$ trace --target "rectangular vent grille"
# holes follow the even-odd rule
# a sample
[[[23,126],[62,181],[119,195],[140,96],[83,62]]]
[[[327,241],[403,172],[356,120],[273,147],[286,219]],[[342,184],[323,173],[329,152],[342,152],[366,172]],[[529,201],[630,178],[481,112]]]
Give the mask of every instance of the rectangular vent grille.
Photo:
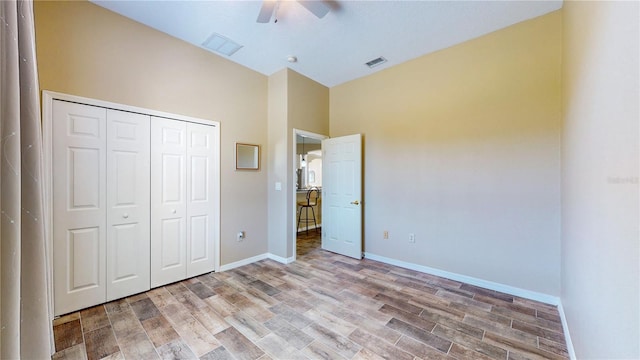
[[[387,62],[387,61],[388,60],[383,57],[379,57],[377,58],[372,60],[366,63],[366,64],[369,68],[373,68]]]
[[[202,43],[204,47],[215,52],[228,56],[232,55],[236,52],[243,47],[243,46],[217,33],[213,33],[206,41]]]

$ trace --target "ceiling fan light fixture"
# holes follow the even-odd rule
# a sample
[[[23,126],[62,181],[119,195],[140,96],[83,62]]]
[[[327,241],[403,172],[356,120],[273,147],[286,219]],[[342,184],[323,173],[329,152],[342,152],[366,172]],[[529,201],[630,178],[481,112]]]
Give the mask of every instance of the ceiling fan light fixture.
[[[298,0],[298,3],[305,7],[309,11],[317,17],[322,19],[331,9],[329,5],[322,0]]]
[[[269,23],[273,17],[275,19],[274,23],[278,22],[277,14],[280,1],[287,1],[285,0],[263,0],[261,6],[256,22],[259,23]],[[331,10],[331,6],[325,1],[329,0],[295,0],[301,5],[315,16],[320,19],[327,15]]]
[[[216,33],[214,33],[208,38],[202,44],[205,48],[223,55],[230,56],[236,52],[244,46],[237,43],[232,40],[221,35]]]
[[[257,18],[256,22],[261,23],[269,23],[272,17],[274,12],[276,9],[277,1],[275,0],[263,0],[259,14]]]

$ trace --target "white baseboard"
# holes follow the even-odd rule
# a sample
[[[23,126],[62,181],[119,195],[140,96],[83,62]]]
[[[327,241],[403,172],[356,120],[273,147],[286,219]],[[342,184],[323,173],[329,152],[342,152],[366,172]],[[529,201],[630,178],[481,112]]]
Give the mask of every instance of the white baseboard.
[[[506,285],[481,279],[429,267],[385,257],[378,255],[365,252],[365,258],[425,273],[441,277],[496,291],[556,306],[560,305],[560,300],[558,297]]]
[[[558,310],[561,320],[564,335],[569,356],[571,360],[575,360],[577,359],[571,338],[567,321],[563,306],[561,302],[558,305]]]
[[[258,255],[252,257],[241,260],[231,263],[220,266],[220,272],[229,270],[256,262],[262,260],[266,259],[270,259],[279,262],[283,264],[287,264],[291,263],[295,260],[293,257],[287,258],[282,257],[275,255],[271,253],[266,253]]]
[[[263,254],[257,255],[252,257],[241,260],[231,263],[220,266],[220,272],[229,270],[246,265],[268,258],[269,253],[265,253]]]
[[[293,257],[286,258],[275,255],[271,253],[267,253],[267,258],[278,262],[283,264],[287,264],[291,263],[295,261],[295,258]]]

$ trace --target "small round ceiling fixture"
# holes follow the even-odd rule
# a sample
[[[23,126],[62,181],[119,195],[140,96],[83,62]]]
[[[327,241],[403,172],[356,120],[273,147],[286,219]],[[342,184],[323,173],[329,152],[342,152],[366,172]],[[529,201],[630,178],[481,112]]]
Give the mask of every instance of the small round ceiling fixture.
[[[287,59],[288,62],[292,63],[296,63],[298,60],[296,56],[289,56]]]

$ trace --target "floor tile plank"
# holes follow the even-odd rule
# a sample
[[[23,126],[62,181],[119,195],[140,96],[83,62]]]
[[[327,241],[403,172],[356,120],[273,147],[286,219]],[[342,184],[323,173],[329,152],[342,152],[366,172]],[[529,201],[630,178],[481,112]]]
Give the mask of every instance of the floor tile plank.
[[[348,360],[336,352],[323,343],[316,341],[314,341],[302,350],[302,354],[310,359],[315,360]]]
[[[209,306],[211,308],[219,315],[223,318],[234,314],[240,310],[236,307],[228,302],[223,298],[217,295],[216,296],[208,297],[205,301]]]
[[[159,315],[142,321],[142,324],[150,339],[153,343],[155,347],[159,347],[175,340],[179,339],[180,337],[173,327],[170,324],[163,315]]]
[[[215,335],[215,336],[224,347],[226,349],[238,360],[251,360],[260,358],[264,353],[263,351],[234,327],[229,327],[223,331]]]
[[[489,344],[507,349],[510,351],[513,351],[524,354],[526,356],[538,358],[551,359],[563,359],[564,357],[560,355],[540,349],[535,346],[530,345],[519,342],[491,332],[487,332],[485,335],[485,341]]]
[[[236,360],[224,346],[221,346],[200,357],[200,360]]]
[[[405,312],[390,305],[385,304],[378,310],[381,312],[389,315],[405,322],[429,332],[432,331],[436,324],[435,322]]]
[[[392,318],[387,324],[387,326],[403,334],[432,347],[446,354],[450,349],[452,342],[432,334],[405,322],[394,318]]]
[[[52,360],[87,360],[87,355],[84,342],[73,346],[68,347],[60,351],[58,351],[52,356]]]
[[[147,298],[131,303],[130,304],[132,309],[140,321],[143,321],[150,318],[155,317],[161,315],[158,309],[151,299],[147,297]]]
[[[300,360],[307,360],[307,358],[293,346],[280,337],[273,333],[266,336],[258,341],[257,344],[268,354],[273,358],[277,359]]]
[[[126,310],[110,314],[109,316],[112,327],[114,332],[117,339],[122,339],[133,336],[139,334],[145,334],[144,328],[135,314],[131,308],[129,308]]]
[[[54,326],[53,330],[54,336],[55,347],[56,351],[61,351],[70,347],[83,343],[83,335],[81,326],[81,322],[79,317],[74,320],[68,321],[58,325]]]
[[[270,333],[270,331],[259,322],[249,316],[242,311],[225,318],[225,320],[241,333],[245,336],[253,341],[256,341]]]
[[[403,349],[409,353],[423,359],[443,360],[448,358],[447,354],[440,351],[432,347],[427,345],[423,342],[419,341],[407,336],[402,336],[397,343],[396,346]]]
[[[159,359],[159,356],[155,348],[145,333],[135,333],[123,339],[118,338],[118,342],[125,359]]]
[[[88,360],[101,359],[109,355],[119,352],[120,350],[113,332],[111,326],[104,327],[85,333],[85,344]]]
[[[486,331],[492,332],[521,343],[537,346],[538,340],[537,336],[533,334],[522,331],[521,330],[500,324],[491,322],[487,320],[475,317],[471,315],[466,315],[464,321],[464,323]]]
[[[413,360],[414,356],[403,350],[373,335],[367,333],[359,329],[356,329],[350,334],[349,338],[363,347],[368,349],[384,358],[402,360]]]
[[[312,343],[314,339],[289,323],[285,320],[278,316],[277,316],[264,323],[265,326],[275,334],[297,349],[300,350]]]
[[[187,288],[191,291],[197,296],[201,299],[205,299],[212,296],[216,295],[216,293],[209,287],[199,281],[194,283],[187,285]]]
[[[350,360],[362,347],[349,339],[335,332],[320,325],[314,323],[302,330],[312,337],[328,346],[329,348]]]
[[[466,334],[439,324],[433,330],[434,334],[447,339],[455,343],[463,345],[471,349],[472,350],[496,359],[505,359],[507,355],[507,350],[498,346],[493,345]]]
[[[81,318],[83,331],[84,333],[98,329],[102,327],[109,326],[110,324],[104,305],[99,305],[80,311],[80,316]]]
[[[198,358],[184,342],[180,339],[176,339],[157,348],[157,352],[161,359],[166,360],[197,360]]]
[[[194,318],[193,318],[185,322],[175,325],[175,330],[191,349],[198,357],[203,355],[220,346],[219,341],[201,324]]]
[[[478,326],[453,319],[449,317],[445,316],[435,313],[424,312],[420,314],[421,318],[428,320],[455,330],[475,338],[482,340],[484,333],[484,329]]]
[[[129,305],[127,299],[121,299],[113,301],[104,304],[107,314],[124,311],[128,309],[129,309]]]
[[[458,359],[464,359],[485,360],[492,360],[497,358],[491,357],[473,350],[465,346],[455,343],[453,343],[451,348],[449,352],[450,355]]]
[[[539,338],[539,343],[538,345],[540,349],[566,357],[568,357],[568,352],[566,342],[559,343],[542,338]]]
[[[312,320],[311,320],[302,314],[297,312],[287,305],[285,304],[279,304],[268,309],[273,313],[282,316],[283,318],[297,328],[301,329],[312,323]]]
[[[549,340],[558,343],[564,343],[565,341],[563,333],[547,329],[526,323],[515,319],[512,323],[512,328]]]

